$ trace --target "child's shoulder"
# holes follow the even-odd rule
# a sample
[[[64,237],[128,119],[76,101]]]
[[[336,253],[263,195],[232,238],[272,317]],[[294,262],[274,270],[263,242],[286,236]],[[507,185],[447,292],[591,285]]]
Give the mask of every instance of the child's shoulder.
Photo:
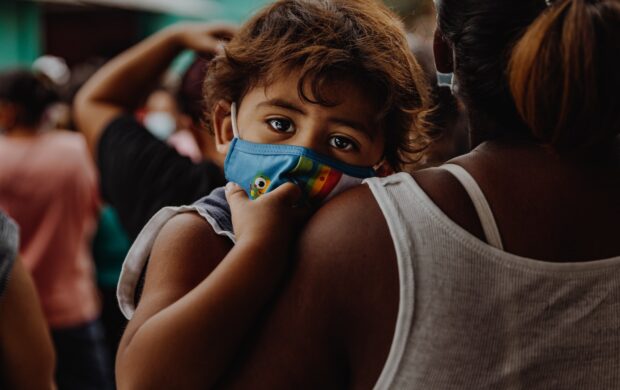
[[[197,213],[181,213],[172,217],[162,228],[154,242],[149,263],[149,267],[159,262],[166,263],[165,268],[179,266],[187,271],[195,267],[202,270],[210,270],[216,266],[232,247],[232,242],[225,237],[217,234],[209,223]]]

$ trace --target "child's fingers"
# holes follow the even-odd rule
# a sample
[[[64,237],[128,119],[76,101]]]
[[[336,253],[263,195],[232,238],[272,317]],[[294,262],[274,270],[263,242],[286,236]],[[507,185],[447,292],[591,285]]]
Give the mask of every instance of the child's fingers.
[[[229,204],[237,202],[247,201],[248,197],[246,193],[242,187],[233,182],[228,182],[225,187],[225,195],[227,200]]]

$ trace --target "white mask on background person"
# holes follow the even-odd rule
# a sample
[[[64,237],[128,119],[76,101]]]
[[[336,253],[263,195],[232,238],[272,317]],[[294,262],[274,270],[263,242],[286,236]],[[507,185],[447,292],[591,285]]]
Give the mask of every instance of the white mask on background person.
[[[160,140],[163,141],[167,140],[176,130],[176,121],[172,114],[164,111],[152,111],[145,114],[144,121],[144,125],[150,133]]]
[[[452,87],[453,83],[454,75],[453,73],[443,73],[438,71],[436,72],[437,76],[437,83],[439,87]]]
[[[453,95],[456,95],[458,92],[458,85],[457,85],[454,73],[444,73],[437,71],[437,85],[440,87],[448,87],[450,88]]]

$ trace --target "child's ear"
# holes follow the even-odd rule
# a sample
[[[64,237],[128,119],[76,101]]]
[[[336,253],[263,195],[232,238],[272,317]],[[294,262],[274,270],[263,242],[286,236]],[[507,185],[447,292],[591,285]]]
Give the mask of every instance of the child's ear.
[[[215,138],[216,149],[218,153],[226,154],[230,143],[234,137],[233,132],[231,116],[231,103],[221,99],[216,105],[212,113],[212,125]]]

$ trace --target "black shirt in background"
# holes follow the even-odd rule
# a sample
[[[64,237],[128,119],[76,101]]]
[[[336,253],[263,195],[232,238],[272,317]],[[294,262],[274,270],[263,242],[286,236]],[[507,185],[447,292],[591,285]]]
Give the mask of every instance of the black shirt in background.
[[[131,116],[125,115],[115,119],[104,129],[98,145],[97,160],[100,176],[101,191],[105,200],[116,209],[122,224],[133,241],[148,220],[162,207],[189,204],[202,197],[209,194],[212,190],[225,184],[222,172],[215,164],[208,162],[196,164],[153,136]]]

